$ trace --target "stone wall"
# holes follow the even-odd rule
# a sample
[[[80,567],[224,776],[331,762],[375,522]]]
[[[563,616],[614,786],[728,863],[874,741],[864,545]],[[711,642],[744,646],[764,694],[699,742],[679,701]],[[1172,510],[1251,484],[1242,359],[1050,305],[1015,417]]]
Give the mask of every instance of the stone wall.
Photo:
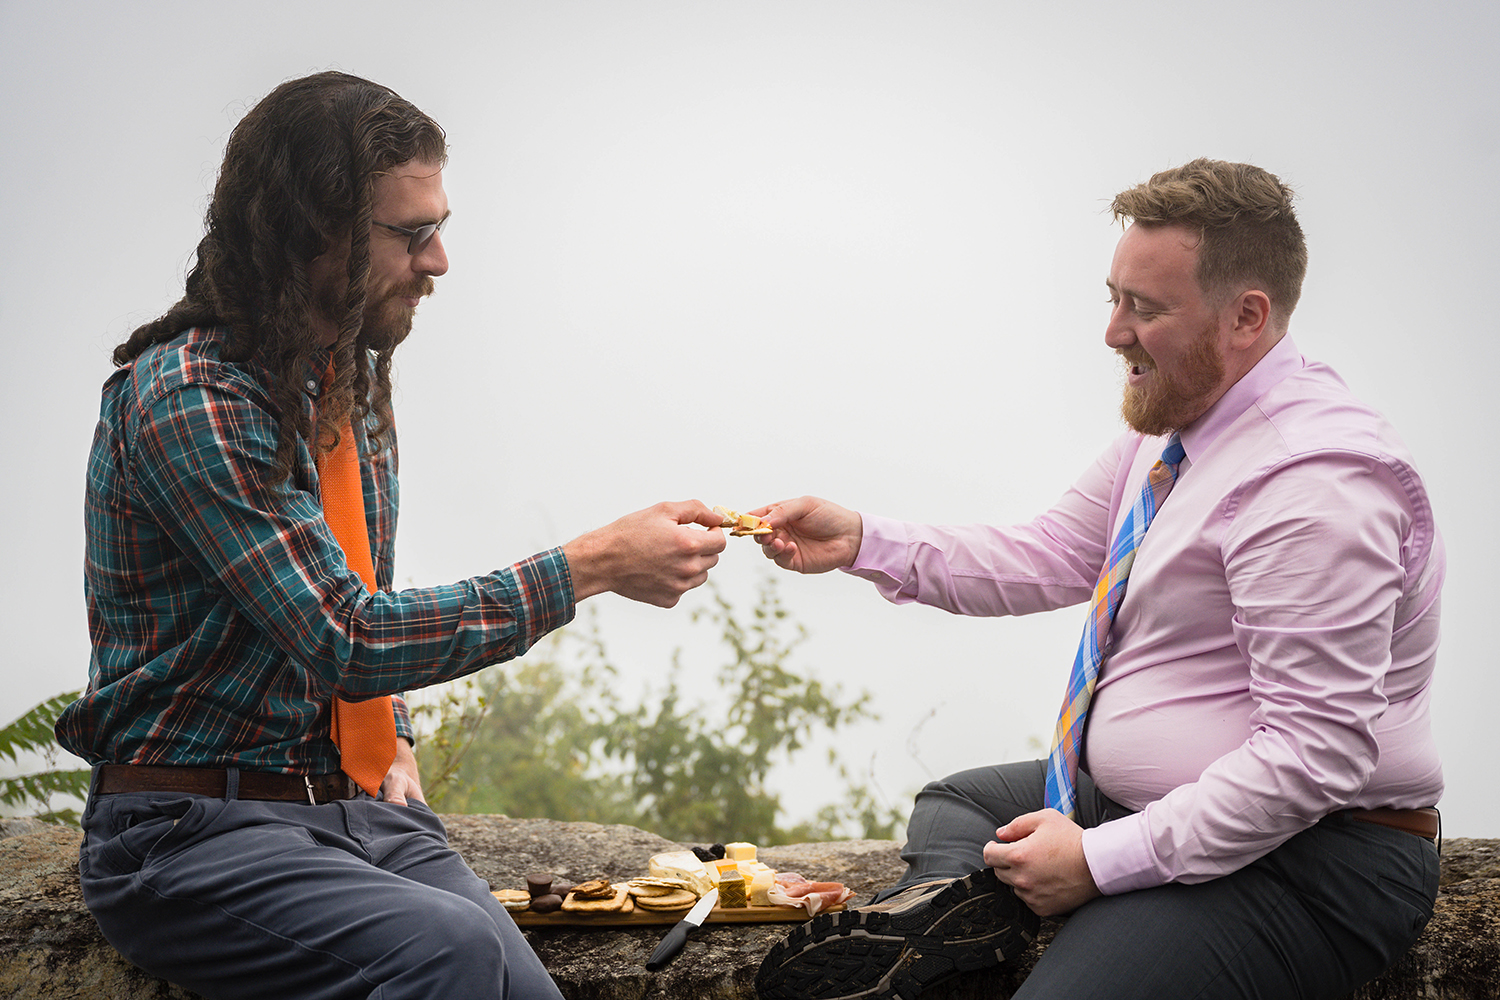
[[[112,1000],[192,1000],[196,996],[130,967],[104,940],[82,903],[76,872],[77,830],[13,820],[0,826],[0,994],[18,1000],[97,997]],[[569,1000],[754,1000],[753,978],[764,954],[786,929],[776,924],[706,927],[691,939],[680,958],[660,973],[646,973],[644,963],[664,931],[657,927],[604,930],[534,929],[526,934]],[[1500,840],[1451,839],[1444,844],[1442,890],[1432,922],[1403,961],[1350,1000],[1494,1000],[1500,996]],[[541,870],[578,880],[599,874],[616,880],[642,873],[650,855],[682,846],[630,827],[479,816],[447,816],[452,843],[495,888],[523,886],[525,873]],[[763,848],[760,855],[773,866],[846,883],[863,898],[895,879],[902,867],[894,841],[851,841]],[[1045,921],[1038,943],[1014,965],[966,976],[934,988],[925,995],[933,1000],[995,1000],[1009,996],[1045,946],[1051,930]]]

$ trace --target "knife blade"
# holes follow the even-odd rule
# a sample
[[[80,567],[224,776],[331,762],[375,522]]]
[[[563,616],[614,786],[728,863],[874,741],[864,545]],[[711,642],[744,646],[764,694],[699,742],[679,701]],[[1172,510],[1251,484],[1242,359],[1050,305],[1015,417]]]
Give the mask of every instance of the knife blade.
[[[672,928],[655,949],[646,964],[646,969],[653,972],[665,967],[680,951],[684,945],[690,932],[700,926],[717,903],[719,894],[718,889],[713,888],[703,895],[683,919]]]

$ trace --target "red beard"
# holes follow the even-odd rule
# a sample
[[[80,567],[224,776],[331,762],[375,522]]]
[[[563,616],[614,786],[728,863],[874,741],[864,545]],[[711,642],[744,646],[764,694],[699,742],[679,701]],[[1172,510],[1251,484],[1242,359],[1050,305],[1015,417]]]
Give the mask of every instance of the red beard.
[[[1210,325],[1189,347],[1183,359],[1183,373],[1170,377],[1155,365],[1149,354],[1138,346],[1119,351],[1126,364],[1153,369],[1153,374],[1145,387],[1125,385],[1121,407],[1122,416],[1130,427],[1143,435],[1157,436],[1180,430],[1199,416],[1208,408],[1224,377],[1224,365],[1214,343],[1218,327]]]

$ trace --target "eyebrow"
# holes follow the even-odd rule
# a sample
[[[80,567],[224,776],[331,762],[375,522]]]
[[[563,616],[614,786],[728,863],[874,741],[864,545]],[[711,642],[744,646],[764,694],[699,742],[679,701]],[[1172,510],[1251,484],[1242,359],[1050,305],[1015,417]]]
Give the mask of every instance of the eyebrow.
[[[405,228],[416,229],[426,225],[439,223],[449,218],[452,214],[451,209],[443,213],[441,217],[434,219],[435,218],[410,219],[392,224],[403,226]]]
[[[1123,289],[1117,287],[1110,279],[1106,278],[1105,283],[1111,293],[1128,295],[1139,303],[1154,311],[1159,311],[1166,308],[1166,303],[1127,288]]]

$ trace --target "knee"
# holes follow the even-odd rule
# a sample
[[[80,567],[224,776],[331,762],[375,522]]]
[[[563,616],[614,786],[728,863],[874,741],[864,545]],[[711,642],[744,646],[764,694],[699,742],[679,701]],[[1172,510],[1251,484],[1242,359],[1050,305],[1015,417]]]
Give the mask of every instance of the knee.
[[[448,896],[439,899],[418,918],[412,919],[410,947],[424,954],[435,954],[474,956],[501,953],[503,946],[501,932],[492,915],[473,902],[456,896]]]
[[[493,917],[476,903],[457,897],[449,897],[436,901],[418,917],[409,917],[389,966],[403,978],[415,978],[427,984],[429,996],[499,996],[498,987],[503,981],[506,962],[506,943]]]

